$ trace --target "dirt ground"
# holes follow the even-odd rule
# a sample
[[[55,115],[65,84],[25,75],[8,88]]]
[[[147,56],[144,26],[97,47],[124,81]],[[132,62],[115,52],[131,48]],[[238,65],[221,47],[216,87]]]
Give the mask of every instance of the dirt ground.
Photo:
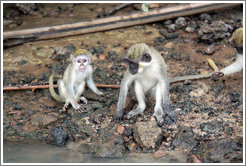
[[[236,49],[231,46],[228,41],[230,36],[214,41],[214,52],[210,55],[205,54],[209,44],[198,39],[197,31],[204,21],[198,14],[185,17],[188,23],[191,19],[196,22],[197,26],[193,32],[188,32],[183,28],[177,29],[171,33],[179,34],[177,38],[163,39],[160,30],[167,29],[164,24],[165,20],[159,22],[112,30],[56,39],[31,42],[9,48],[3,49],[3,86],[17,86],[40,82],[47,83],[51,72],[62,73],[70,61],[68,57],[58,57],[56,50],[64,47],[75,48],[86,48],[93,53],[94,82],[98,84],[106,84],[119,85],[127,66],[120,60],[130,46],[137,43],[145,43],[157,49],[162,55],[168,66],[169,78],[173,77],[192,74],[208,73],[213,71],[206,60],[211,57],[220,69],[232,63],[235,59]],[[170,130],[172,136],[170,140],[166,140],[166,144],[161,145],[162,149],[170,150],[174,136],[178,129],[182,126],[188,127],[199,136],[199,141],[214,140],[229,138],[236,140],[243,138],[243,71],[216,80],[206,79],[174,83],[170,85],[170,92],[171,106],[178,116],[178,121],[176,125],[176,130]],[[57,102],[51,97],[48,89],[38,89],[34,90],[3,91],[3,139],[12,141],[27,137],[49,142],[49,135],[52,128],[60,124],[64,124],[66,120],[70,121],[75,113],[71,111],[67,113],[58,111],[63,107],[63,103]],[[42,4],[31,14],[14,13],[16,8],[4,8],[4,16],[6,20],[15,19],[14,23],[4,25],[4,31],[62,24],[97,18],[118,4]],[[99,119],[90,118],[93,130],[107,126],[112,123],[116,107],[119,89],[107,88],[100,88],[106,95],[98,96],[87,88],[83,95],[89,100],[88,105],[95,105],[99,103],[100,109],[104,111]],[[208,13],[211,17],[210,22],[218,20],[230,25],[235,29],[242,26],[240,20],[243,15],[243,8],[240,6],[221,11],[220,10]],[[149,120],[153,113],[154,99],[150,99],[144,117],[137,117],[130,120],[125,119],[120,124],[133,124],[137,122]],[[136,5],[125,8],[114,15],[126,14],[138,11],[139,7]],[[71,135],[71,142],[95,137],[86,135],[77,137]],[[135,102],[135,97],[132,92],[129,97],[130,102]],[[165,124],[161,129],[166,131],[169,127]],[[173,4],[161,4],[161,7],[166,7]],[[15,21],[17,20],[23,21],[19,26]],[[92,112],[98,112],[96,107]],[[173,18],[173,22],[178,18]],[[106,59],[101,59],[102,55]]]

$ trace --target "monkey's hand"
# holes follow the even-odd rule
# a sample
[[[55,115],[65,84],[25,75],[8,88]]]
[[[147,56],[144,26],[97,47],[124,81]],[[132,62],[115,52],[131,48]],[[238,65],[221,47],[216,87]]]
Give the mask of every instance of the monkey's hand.
[[[84,97],[79,97],[77,100],[77,102],[83,101],[86,105],[87,103],[87,99]]]
[[[140,116],[145,115],[143,113],[144,109],[139,107],[135,109],[130,111],[127,115],[128,120],[129,119],[137,115],[142,115]]]
[[[83,105],[81,105],[77,103],[72,105],[74,109],[80,113],[83,113],[84,112],[84,108],[81,106]]]
[[[122,121],[123,117],[123,110],[121,111],[117,111],[115,117],[114,116],[114,121],[118,123],[121,121]]]
[[[224,76],[224,73],[219,71],[218,72],[214,72],[211,77],[211,79],[213,79],[214,80]]]

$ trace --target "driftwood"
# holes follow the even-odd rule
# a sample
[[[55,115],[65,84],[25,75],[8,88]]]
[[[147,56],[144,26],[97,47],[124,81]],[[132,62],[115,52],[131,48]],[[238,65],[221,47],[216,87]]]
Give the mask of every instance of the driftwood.
[[[12,41],[12,44],[16,43],[20,44],[22,42],[26,42],[25,38],[33,40],[38,40],[56,38],[62,37],[82,34],[95,32],[102,31],[119,28],[148,23],[169,19],[181,16],[184,16],[207,12],[227,8],[231,8],[231,7],[240,5],[243,3],[194,3],[188,4],[184,4],[165,8],[152,10],[148,12],[139,12],[127,15],[120,16],[116,16],[105,18],[97,19],[70,24],[67,24],[54,26],[37,28],[21,30],[12,31],[4,32],[3,35],[4,42],[4,46],[12,46],[7,42]],[[13,42],[12,40],[17,40],[22,39],[17,42]],[[27,40],[28,42],[31,40]]]
[[[28,86],[24,86],[8,87],[3,87],[3,91],[18,90],[30,90],[41,89],[45,89],[49,88],[49,85],[40,85],[30,86],[26,85]],[[109,85],[101,84],[97,84],[95,85],[99,88],[120,88],[120,85]],[[57,85],[54,85],[54,88],[57,88]]]

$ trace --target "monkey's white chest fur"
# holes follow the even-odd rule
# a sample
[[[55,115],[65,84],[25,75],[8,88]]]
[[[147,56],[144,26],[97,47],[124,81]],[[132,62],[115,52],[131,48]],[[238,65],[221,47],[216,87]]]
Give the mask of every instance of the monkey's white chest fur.
[[[157,83],[158,83],[157,75],[159,75],[159,71],[157,66],[153,67],[150,67],[143,70],[139,73],[134,82],[135,82],[135,86],[136,85],[136,83],[140,84],[144,93],[146,93],[150,91],[150,90],[153,91],[157,88],[155,88]]]

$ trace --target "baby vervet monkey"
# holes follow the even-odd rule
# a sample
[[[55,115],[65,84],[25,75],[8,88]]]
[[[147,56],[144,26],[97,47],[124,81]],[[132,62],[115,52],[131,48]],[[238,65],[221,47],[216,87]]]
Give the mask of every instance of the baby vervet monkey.
[[[102,92],[98,90],[94,83],[92,78],[93,70],[90,64],[92,56],[90,52],[85,49],[77,49],[74,53],[70,55],[70,58],[72,62],[73,63],[69,64],[64,73],[63,78],[62,77],[61,75],[54,75],[52,74],[49,79],[49,89],[51,94],[54,99],[61,102],[65,102],[65,106],[64,104],[63,109],[64,112],[67,108],[69,104],[71,104],[73,108],[77,111],[81,113],[84,110],[82,106],[78,103],[81,99],[84,103],[87,103],[87,99],[85,97],[81,96],[84,91],[85,87],[85,83],[87,83],[88,87],[95,93],[99,95],[100,95],[104,94]],[[55,92],[53,84],[53,79],[54,77],[58,78],[62,78],[58,80],[58,85],[59,95]]]
[[[239,72],[243,69],[243,28],[239,28],[233,33],[231,39],[228,41],[230,42],[232,46],[234,46],[237,50],[236,56],[237,56],[235,61],[230,65],[224,68],[218,72],[216,72],[212,75],[215,76],[216,78],[216,76],[220,77],[224,75],[229,75],[234,73]]]

